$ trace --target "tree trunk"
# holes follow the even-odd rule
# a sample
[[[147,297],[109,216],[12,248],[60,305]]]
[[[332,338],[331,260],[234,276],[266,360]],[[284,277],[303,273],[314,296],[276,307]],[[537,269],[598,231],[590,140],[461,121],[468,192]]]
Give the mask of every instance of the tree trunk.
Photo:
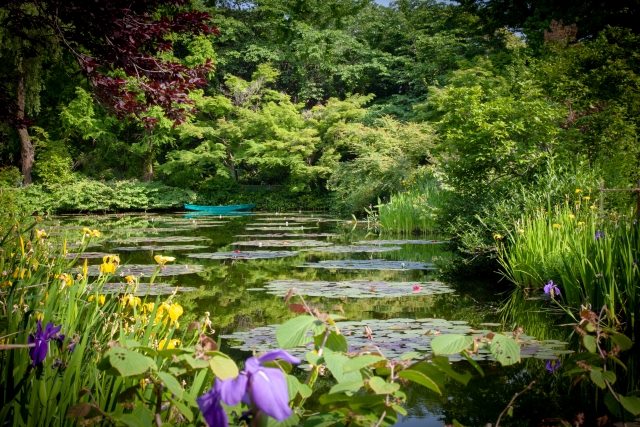
[[[21,145],[21,165],[24,185],[28,185],[32,183],[32,171],[35,159],[35,149],[32,141],[29,135],[26,122],[25,121],[25,113],[26,97],[24,81],[25,79],[24,72],[19,68],[19,74],[17,90],[17,115],[16,113],[17,130]]]
[[[147,139],[148,151],[145,159],[144,170],[144,175],[143,177],[144,181],[151,182],[154,178],[154,166],[153,168],[155,157],[152,135],[148,134]]]

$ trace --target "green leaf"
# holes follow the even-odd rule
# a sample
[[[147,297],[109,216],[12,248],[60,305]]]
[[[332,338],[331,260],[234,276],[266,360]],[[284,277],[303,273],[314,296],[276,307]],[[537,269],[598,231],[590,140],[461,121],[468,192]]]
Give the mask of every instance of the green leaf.
[[[501,365],[506,366],[520,362],[520,347],[514,339],[501,334],[495,334],[492,339],[489,345],[489,350],[495,358]]]
[[[439,355],[445,355],[456,354],[470,347],[473,343],[473,337],[467,335],[453,334],[446,334],[442,335],[439,335],[433,338],[431,342],[431,346],[434,354]]]
[[[352,382],[362,380],[362,376],[359,371],[344,372],[344,366],[350,360],[347,356],[341,353],[333,352],[327,349],[324,354],[324,358],[327,366],[338,383],[345,382]]]
[[[593,383],[597,385],[599,388],[604,389],[606,388],[606,384],[603,377],[601,368],[591,368],[590,373],[590,377]]]
[[[176,378],[172,375],[165,372],[161,371],[157,373],[157,374],[160,379],[170,392],[179,399],[182,399],[184,395],[184,390]]]
[[[343,334],[338,334],[334,331],[331,331],[329,334],[325,343],[325,348],[335,351],[342,352],[348,352],[348,344],[346,339]],[[314,337],[314,342],[316,347],[319,348],[324,340],[324,333],[318,335]]]
[[[613,333],[611,336],[612,341],[619,347],[621,351],[624,351],[628,350],[633,346],[633,342],[630,338],[623,334],[619,333]]]
[[[382,395],[391,394],[400,389],[400,384],[396,383],[391,383],[387,382],[382,378],[377,376],[373,376],[375,377],[370,378],[368,383],[371,388],[374,392],[374,393]]]
[[[312,337],[308,336],[307,332],[313,328],[315,323],[318,322],[315,317],[307,315],[302,315],[289,320],[282,324],[277,326],[276,331],[276,337],[279,347],[286,349],[305,345],[312,341]]]
[[[239,370],[237,366],[234,361],[227,356],[222,354],[223,353],[218,353],[212,357],[209,361],[209,365],[215,376],[219,379],[224,380],[237,377],[239,374]]]
[[[120,347],[113,347],[105,353],[105,357],[108,357],[111,366],[117,370],[123,377],[140,375],[151,369],[156,371],[157,367],[153,359],[128,349]]]
[[[626,410],[635,416],[640,415],[640,398],[635,396],[627,396],[619,395],[620,402],[624,408]]]
[[[194,417],[193,412],[191,409],[182,402],[178,400],[171,397],[168,398],[171,402],[178,410],[189,422],[193,422]]]
[[[325,427],[344,426],[344,415],[337,412],[330,412],[328,413],[317,414],[311,416],[305,420],[304,427]]]
[[[466,386],[473,376],[470,372],[466,371],[464,373],[460,373],[454,370],[448,358],[440,356],[436,356],[432,358],[432,363],[442,372],[448,377]]]
[[[345,392],[348,393],[353,393],[357,392],[360,388],[364,386],[364,382],[362,378],[351,381],[344,381],[334,385],[330,390],[328,394],[341,393]]]
[[[131,413],[121,415],[115,419],[120,421],[124,424],[129,427],[147,427],[153,424],[153,413],[149,409],[144,406],[140,405],[136,405]]]
[[[346,373],[355,371],[359,371],[360,369],[370,365],[381,361],[386,360],[384,357],[372,355],[363,355],[361,356],[357,356],[350,359],[344,364],[343,368],[343,372]]]
[[[590,352],[592,353],[596,353],[597,347],[596,343],[596,339],[594,336],[590,335],[587,335],[583,336],[583,344],[586,349]]]
[[[299,393],[302,398],[308,398],[312,393],[311,388],[306,384],[301,383],[298,378],[292,375],[286,375],[287,384],[289,396],[289,400],[293,400]]]
[[[442,394],[438,384],[422,372],[408,368],[402,371],[397,375],[401,378],[407,379],[411,381],[421,385],[431,390],[440,395]]]
[[[407,416],[408,414],[407,410],[403,407],[397,404],[392,404],[391,406],[396,412],[397,413],[403,416]]]

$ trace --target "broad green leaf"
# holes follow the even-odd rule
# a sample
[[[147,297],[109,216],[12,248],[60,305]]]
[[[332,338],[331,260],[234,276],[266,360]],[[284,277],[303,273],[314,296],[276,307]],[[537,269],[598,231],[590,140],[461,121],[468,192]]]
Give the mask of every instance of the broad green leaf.
[[[342,352],[348,352],[348,344],[346,339],[343,334],[338,334],[334,331],[331,331],[329,334],[325,343],[325,348],[335,351]],[[320,348],[324,339],[324,333],[318,335],[314,338],[314,342],[317,348]]]
[[[130,427],[147,427],[153,424],[153,413],[143,405],[136,405],[134,408],[132,413],[124,414],[120,415],[117,419],[127,426]]]
[[[361,356],[357,356],[350,359],[344,364],[343,368],[343,372],[346,373],[354,371],[359,371],[360,369],[373,364],[381,361],[386,360],[384,357],[372,355],[363,355]]]
[[[445,355],[456,354],[470,347],[473,343],[473,337],[467,335],[453,334],[442,334],[444,335],[439,335],[433,338],[431,342],[431,346],[434,354],[439,355]]]
[[[171,402],[178,410],[189,422],[193,422],[194,417],[193,412],[192,410],[181,401],[180,400],[169,397],[169,399]]]
[[[184,395],[184,390],[176,378],[172,375],[166,372],[160,371],[158,375],[162,382],[171,393],[179,399],[182,399]]]
[[[599,388],[604,389],[606,388],[606,384],[603,377],[601,368],[594,368],[592,367],[590,371],[590,377],[593,383],[597,385]]]
[[[407,410],[403,407],[399,405],[395,404],[392,404],[391,406],[395,411],[401,415],[405,416],[409,415],[408,414]]]
[[[140,375],[151,369],[156,371],[157,367],[153,359],[128,349],[120,347],[113,347],[104,355],[108,358],[111,365],[114,368],[124,377],[131,376]]]
[[[591,335],[586,335],[584,336],[583,337],[583,344],[586,349],[590,352],[592,353],[596,353],[597,348],[596,341],[595,337]]]
[[[624,408],[626,410],[635,416],[640,415],[640,397],[632,396],[627,396],[619,395],[620,402]]]
[[[408,368],[402,371],[397,375],[401,378],[407,379],[418,384],[422,385],[438,394],[442,394],[438,384],[422,372]]]
[[[218,378],[224,380],[237,377],[239,375],[239,371],[237,366],[234,361],[225,355],[219,354],[215,354],[209,361],[209,365],[214,374]]]
[[[312,393],[311,388],[306,384],[301,383],[295,376],[291,375],[286,375],[287,384],[289,396],[289,400],[293,400],[299,393],[302,398],[308,398]]]
[[[284,348],[291,348],[305,345],[312,341],[312,337],[307,334],[314,326],[317,320],[315,317],[307,315],[302,315],[289,320],[282,324],[277,326],[276,331],[276,337],[279,347]]]
[[[391,383],[387,382],[382,378],[377,376],[373,376],[375,377],[370,378],[368,383],[372,390],[377,394],[391,394],[400,389],[400,384],[396,383]]]
[[[350,360],[347,356],[341,353],[334,352],[327,349],[324,356],[325,361],[328,368],[338,383],[345,382],[352,382],[362,380],[362,376],[359,371],[344,372],[344,366]]]
[[[328,413],[317,414],[311,416],[305,420],[304,427],[337,427],[344,426],[344,415],[337,412],[330,412]]]
[[[490,352],[501,365],[506,366],[520,362],[520,347],[514,339],[501,334],[495,334],[490,342],[489,347]]]
[[[471,373],[465,370],[464,373],[457,372],[452,366],[448,358],[439,356],[432,357],[432,363],[442,372],[448,377],[464,385],[468,383],[472,377]]]
[[[364,382],[362,378],[351,381],[344,381],[334,385],[330,390],[328,394],[341,393],[353,393],[357,392],[360,388],[364,386]]]
[[[619,333],[613,333],[611,336],[612,341],[619,347],[621,351],[624,351],[628,350],[633,346],[633,342],[630,338],[623,334]]]

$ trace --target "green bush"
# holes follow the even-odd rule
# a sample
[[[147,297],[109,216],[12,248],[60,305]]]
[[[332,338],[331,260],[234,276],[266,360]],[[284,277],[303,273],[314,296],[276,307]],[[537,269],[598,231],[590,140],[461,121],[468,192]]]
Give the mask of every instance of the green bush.
[[[77,179],[72,182],[65,184],[39,185],[32,185],[19,191],[24,198],[30,212],[45,213],[80,212],[134,211],[139,210],[151,210],[181,208],[185,202],[194,202],[195,194],[190,191],[168,186],[155,182],[149,183],[132,180],[105,182],[86,179]]]

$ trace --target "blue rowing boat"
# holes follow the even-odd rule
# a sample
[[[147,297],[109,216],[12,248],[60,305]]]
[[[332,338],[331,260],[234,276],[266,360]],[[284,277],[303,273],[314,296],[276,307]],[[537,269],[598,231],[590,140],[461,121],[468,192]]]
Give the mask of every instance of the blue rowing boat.
[[[210,205],[206,205],[184,204],[184,208],[189,211],[204,212],[211,214],[220,214],[240,212],[245,212],[250,210],[254,208],[256,204],[247,204],[225,205],[220,205],[214,206]]]

